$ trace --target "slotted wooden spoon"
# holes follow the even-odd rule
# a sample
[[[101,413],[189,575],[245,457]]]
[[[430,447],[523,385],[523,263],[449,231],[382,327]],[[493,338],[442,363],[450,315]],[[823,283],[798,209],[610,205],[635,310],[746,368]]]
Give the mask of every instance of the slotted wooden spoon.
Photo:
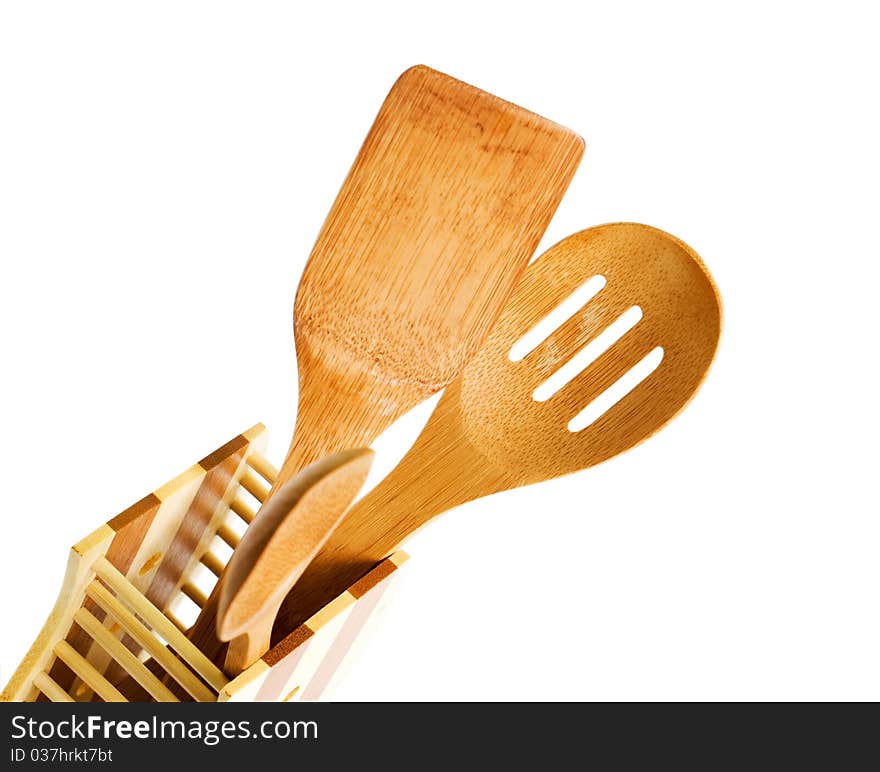
[[[218,638],[229,642],[224,669],[230,677],[239,674],[268,650],[273,622],[284,597],[329,535],[326,523],[338,521],[365,481],[373,459],[373,450],[357,449],[330,455],[308,466],[279,488],[263,509],[260,518],[252,523],[234,552],[224,571],[217,613]]]
[[[529,267],[483,347],[447,389],[411,450],[389,476],[351,508],[286,598],[275,624],[276,637],[288,633],[438,513],[488,494],[549,479],[595,465],[645,440],[683,408],[702,382],[714,354],[720,330],[720,302],[715,286],[699,257],[683,242],[657,229],[637,224],[611,224],[582,231],[555,245]],[[643,315],[636,325],[548,400],[534,401],[534,390],[632,306],[639,306]],[[513,344],[594,274],[606,278],[604,289],[518,362],[509,358]],[[585,429],[573,433],[567,427],[574,416],[658,347],[662,347],[662,361],[651,374]]]

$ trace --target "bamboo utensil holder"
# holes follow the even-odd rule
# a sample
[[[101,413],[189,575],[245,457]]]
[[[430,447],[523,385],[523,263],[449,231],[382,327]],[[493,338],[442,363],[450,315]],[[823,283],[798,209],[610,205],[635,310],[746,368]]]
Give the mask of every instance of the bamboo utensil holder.
[[[40,634],[0,696],[1,701],[106,702],[129,701],[119,686],[133,678],[154,701],[178,701],[181,697],[199,702],[317,700],[331,684],[339,666],[376,607],[390,579],[407,558],[403,551],[392,554],[277,644],[236,678],[230,678],[186,637],[185,606],[193,617],[203,606],[228,556],[276,479],[277,472],[263,455],[268,434],[260,423],[229,441],[175,478],[96,529],[72,548],[61,592]]]

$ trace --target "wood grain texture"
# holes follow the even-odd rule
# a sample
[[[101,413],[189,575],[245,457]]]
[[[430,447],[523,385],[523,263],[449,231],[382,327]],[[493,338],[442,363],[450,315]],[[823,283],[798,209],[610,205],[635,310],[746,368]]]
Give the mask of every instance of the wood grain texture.
[[[96,603],[105,613],[115,619],[126,632],[127,636],[135,640],[152,659],[151,673],[166,673],[195,701],[214,701],[214,695],[204,683],[154,635],[151,629],[101,583],[94,581],[86,589],[90,599]],[[127,694],[124,687],[123,692]]]
[[[230,560],[223,575],[217,615],[217,632],[222,641],[230,641],[224,669],[229,676],[238,675],[269,649],[271,630],[278,608],[293,584],[328,537],[364,483],[372,463],[373,453],[370,449],[356,449],[330,455],[308,466],[279,488],[251,525]]]
[[[235,482],[244,469],[245,449],[239,449],[220,459],[215,455],[210,466],[205,470],[195,496],[166,549],[144,594],[157,607],[164,609],[179,589],[186,583],[184,577],[188,576],[222,520],[233,492]]]
[[[294,323],[300,390],[295,435],[277,481],[280,485],[307,464],[336,451],[366,446],[399,416],[452,381],[488,333],[512,287],[534,251],[568,185],[583,152],[583,141],[574,133],[524,109],[424,66],[407,69],[390,91],[324,223],[305,268],[295,300]]]
[[[247,684],[262,684],[251,696],[263,700],[301,699],[303,694],[315,694],[335,672],[336,666],[378,599],[371,588],[383,586],[407,555],[398,552],[334,601],[232,683],[172,625],[168,610],[155,607],[144,595],[163,561],[155,556],[171,546],[183,520],[188,517],[208,472],[222,467],[245,449],[238,438],[225,446],[196,465],[95,530],[73,547],[61,593],[42,631],[0,695],[1,701],[189,700],[210,701],[248,698]],[[265,477],[274,471],[256,451],[265,445],[265,430],[260,424],[242,435],[247,447],[246,464]],[[63,670],[72,689],[62,686],[49,672]]]
[[[112,567],[141,601],[160,572],[167,574],[160,583],[162,587],[184,583],[199,559],[201,547],[211,535],[215,514],[224,514],[238,474],[246,467],[239,462],[265,446],[265,427],[257,424],[100,527],[72,548],[65,580],[55,606],[39,636],[11,678],[0,700],[64,699],[64,695],[78,701],[95,698],[93,687],[70,666],[72,661],[107,693],[128,695],[120,683],[134,670],[155,694],[166,694],[141,668],[131,665],[144,649],[154,656],[160,643],[148,629],[129,619],[124,608],[108,615],[107,604],[98,602],[92,595],[96,563],[103,562]],[[162,660],[192,688],[198,698],[205,699],[205,687],[194,686],[181,674],[186,668],[178,659],[170,656]],[[60,643],[66,657],[55,656]],[[158,604],[159,611],[168,616],[166,605]],[[230,477],[230,458],[236,465]],[[164,604],[171,597],[163,590]],[[187,539],[175,538],[185,531]],[[96,671],[102,680],[93,679]]]
[[[62,587],[52,611],[37,638],[0,694],[0,701],[29,701],[41,699],[34,685],[34,680],[40,672],[49,674],[52,682],[58,683],[52,674],[55,645],[69,633],[74,615],[83,602],[85,595],[85,587],[91,577],[91,566],[98,556],[105,554],[115,535],[113,529],[105,524],[76,544],[71,550]],[[64,675],[70,674],[66,685],[58,685],[65,694],[76,676],[74,671],[64,664]]]
[[[407,70],[392,87],[323,225],[301,278],[293,310],[298,367],[299,397],[294,438],[271,492],[308,464],[335,452],[368,445],[399,416],[451,382],[482,343],[549,223],[583,155],[583,140],[571,131],[522,108],[427,67],[419,66]],[[209,597],[189,635],[220,663],[223,646],[216,638],[216,592]]]
[[[155,493],[150,493],[105,524],[115,532],[113,539],[107,549],[106,557],[124,573],[130,570],[138,548],[152,524],[161,504]],[[92,637],[77,624],[73,624],[65,639],[73,649],[103,671],[103,665],[109,662],[109,657],[102,648],[93,646]],[[56,658],[49,675],[61,688],[69,692],[76,690],[80,686],[76,682],[76,676],[62,660]],[[88,598],[84,598],[83,606],[100,620],[104,620],[104,612]]]
[[[184,662],[188,665],[212,687],[218,692],[228,680],[219,669],[170,622],[160,609],[153,604],[143,595],[119,572],[103,558],[98,558],[94,566],[96,575],[148,625],[175,650]]]
[[[180,590],[191,587],[187,580],[200,560],[217,530],[223,526],[230,499],[236,490],[239,477],[250,469],[246,463],[265,447],[267,437],[264,426],[256,425],[213,451],[184,473],[151,494],[162,503],[138,545],[132,544],[136,551],[131,570],[126,571],[115,555],[108,554],[108,560],[124,574],[129,581],[174,622],[174,617],[168,607]],[[123,668],[110,663],[105,675],[128,695],[145,696]],[[103,649],[93,646],[89,658],[101,668]],[[141,652],[141,646],[131,635],[122,639],[133,652]]]
[[[683,408],[702,382],[714,354],[720,330],[720,303],[716,288],[698,255],[680,240],[646,225],[610,224],[580,232],[555,245],[528,268],[487,341],[445,392],[414,446],[388,477],[352,507],[287,597],[276,622],[275,636],[281,637],[350,584],[435,515],[467,501],[499,491],[546,480],[600,463],[649,437]],[[644,317],[615,344],[547,401],[537,402],[532,397],[533,390],[634,304],[641,307]],[[567,429],[568,420],[655,347],[662,346],[665,354],[659,368],[586,429],[575,433]],[[605,288],[522,360],[513,363],[508,356],[513,344],[594,274],[606,278]]]
[[[362,633],[396,572],[408,559],[406,552],[398,551],[379,563],[374,569],[278,643],[245,671],[227,684],[218,696],[218,701],[294,701],[318,699],[339,675],[340,666],[348,657],[356,638]]]
[[[189,555],[188,566],[174,583],[185,585],[199,549],[193,546],[198,539],[186,537],[187,549],[174,549],[181,533],[193,532],[184,522],[193,518],[198,524],[197,533],[209,533],[213,526],[205,527],[206,497],[224,511],[247,465],[269,481],[275,471],[255,449],[265,443],[265,430],[258,426],[209,455],[200,463],[109,522],[121,529],[116,533],[108,524],[77,546],[75,578],[71,583],[78,597],[88,595],[79,605],[65,598],[58,606],[65,619],[51,625],[34,648],[34,656],[21,667],[4,698],[14,690],[34,698],[57,700],[75,699],[39,666],[52,660],[55,641],[69,627],[65,652],[69,661],[71,651],[81,658],[72,660],[90,679],[85,681],[61,659],[56,660],[71,672],[71,681],[84,687],[74,698],[100,700],[118,694],[130,701],[151,699],[214,701],[222,691],[224,698],[244,699],[247,690],[227,689],[226,678],[170,623],[168,609],[161,611],[145,597],[158,572],[167,571],[176,578],[180,572],[180,554]],[[359,620],[369,617],[375,597],[350,620],[350,605],[358,603],[364,589],[387,578],[406,556],[400,553],[377,567],[377,571],[309,621],[320,634],[319,645],[310,648],[303,667],[296,667],[297,688],[259,699],[299,699],[307,686],[312,694],[333,672]],[[274,656],[292,668],[306,650],[293,651],[305,642],[292,636]],[[365,477],[371,450],[346,454],[359,482]],[[264,661],[254,664],[255,672],[266,668],[274,683],[288,683],[284,673],[274,669],[271,651]],[[82,652],[73,647],[68,640],[75,634],[82,638]],[[233,460],[237,466],[230,481],[227,467]],[[143,651],[151,658],[141,663],[135,661]],[[317,527],[326,520],[320,515],[311,523]],[[209,483],[211,472],[220,474],[215,483]],[[336,627],[347,636],[337,641]],[[96,693],[89,684],[100,684],[101,691]],[[172,553],[172,560],[161,560],[164,553]],[[113,545],[127,545],[125,550],[113,549]],[[334,489],[342,482],[337,478],[330,487]],[[299,520],[294,528],[303,537]],[[305,540],[323,540],[320,534]],[[127,577],[119,568],[129,566]],[[325,500],[326,489],[316,499]],[[346,504],[354,493],[346,493]],[[321,681],[310,684],[318,674]],[[83,669],[80,659],[89,665]]]

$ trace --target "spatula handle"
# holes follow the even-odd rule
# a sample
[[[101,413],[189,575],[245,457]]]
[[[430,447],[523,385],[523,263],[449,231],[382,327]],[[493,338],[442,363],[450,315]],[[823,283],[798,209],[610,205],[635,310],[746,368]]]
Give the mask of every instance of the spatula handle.
[[[269,501],[278,489],[304,468],[330,455],[354,448],[364,448],[408,407],[391,402],[379,393],[374,379],[358,372],[350,362],[337,362],[331,357],[315,357],[304,340],[298,337],[297,354],[300,386],[295,431],[287,454],[269,496]]]
[[[460,430],[457,391],[454,385],[441,399],[431,417],[411,449],[393,471],[349,510],[296,583],[279,610],[275,625],[275,638],[279,638],[300,624],[362,576],[412,534],[436,515],[468,501],[516,486],[519,482],[492,464],[480,451],[469,444]]]

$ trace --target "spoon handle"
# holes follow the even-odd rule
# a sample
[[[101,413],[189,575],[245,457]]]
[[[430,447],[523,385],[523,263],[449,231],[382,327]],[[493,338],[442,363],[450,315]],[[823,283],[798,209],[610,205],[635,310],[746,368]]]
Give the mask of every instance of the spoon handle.
[[[415,443],[394,470],[349,510],[295,584],[279,610],[275,626],[280,637],[296,627],[362,576],[403,541],[435,516],[454,507],[480,497],[516,486],[518,481],[493,465],[465,439],[459,424],[457,384],[453,384],[444,395]]]
[[[220,592],[216,624],[218,638],[231,642],[226,659],[226,672],[236,676],[267,650],[273,621],[282,600],[330,534],[366,479],[374,453],[369,448],[335,453],[307,467],[280,488],[274,497],[266,503],[248,529],[219,579]]]

